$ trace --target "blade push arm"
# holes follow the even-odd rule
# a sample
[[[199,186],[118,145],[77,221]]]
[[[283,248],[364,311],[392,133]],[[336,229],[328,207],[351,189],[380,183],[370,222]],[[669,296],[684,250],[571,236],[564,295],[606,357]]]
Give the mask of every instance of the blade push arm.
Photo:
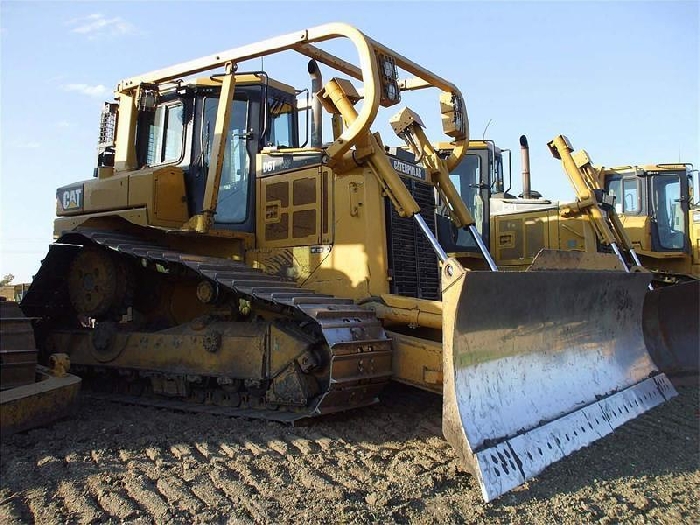
[[[390,121],[396,134],[415,145],[415,151],[420,157],[430,174],[431,180],[446,201],[450,206],[450,212],[458,226],[468,228],[492,270],[496,272],[497,268],[475,225],[475,221],[449,178],[448,162],[440,158],[420,127],[420,118],[409,109],[404,109]],[[367,162],[400,216],[414,218],[441,261],[445,262],[448,257],[419,213],[420,208],[392,166],[381,143],[379,136],[368,132],[357,144],[357,149],[350,154],[354,163]],[[323,105],[329,112],[340,114],[347,125],[352,124],[358,117],[353,104],[359,100],[359,96],[350,82],[339,79],[333,79],[326,84],[320,95]],[[329,165],[342,165],[347,159],[330,157]],[[456,138],[459,144],[467,138],[463,135]]]
[[[611,247],[622,263],[625,269],[629,272],[629,266],[620,252],[620,247],[628,252],[635,265],[642,266],[635,251],[613,206],[609,206],[604,211],[599,195],[602,191],[598,180],[598,172],[592,165],[587,153],[583,150],[574,154],[572,145],[564,135],[559,135],[547,144],[554,157],[562,162],[565,171],[577,195],[577,201],[563,207],[562,213],[566,215],[574,215],[578,213],[586,213],[600,242]]]
[[[498,269],[476,226],[476,222],[449,177],[450,159],[444,160],[439,156],[425,134],[420,117],[408,108],[404,108],[390,120],[394,132],[407,143],[417,158],[421,160],[428,170],[433,184],[446,204],[451,218],[458,228],[464,228],[470,232],[483,256],[492,271],[497,271]],[[440,100],[443,105],[447,104],[446,96],[450,93],[444,93]]]

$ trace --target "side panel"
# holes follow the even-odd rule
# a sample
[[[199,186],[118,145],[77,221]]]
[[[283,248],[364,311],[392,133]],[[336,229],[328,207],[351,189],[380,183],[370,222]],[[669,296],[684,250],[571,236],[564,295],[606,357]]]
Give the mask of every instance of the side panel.
[[[271,176],[258,179],[257,234],[259,248],[272,248],[305,245],[322,245],[322,222],[327,224],[328,216],[322,221],[322,211],[328,214],[328,206],[321,206],[322,196],[322,185],[321,168],[315,167],[289,173]]]
[[[550,249],[568,251],[580,251],[597,252],[597,245],[594,232],[585,218],[581,217],[568,218],[559,216],[558,209],[495,216],[491,217],[493,234],[491,248],[497,264],[505,269],[524,269],[531,264],[536,255],[543,249]]]
[[[651,243],[651,236],[650,221],[649,217],[643,216],[630,216],[620,215],[620,220],[630,240],[637,251],[642,251],[651,252],[652,248]]]
[[[553,209],[542,212],[533,212],[521,214],[503,215],[493,217],[492,249],[497,265],[502,266],[527,266],[541,249],[550,247],[552,243],[550,223],[557,220],[558,215]]]
[[[128,176],[115,176],[105,179],[94,179],[84,183],[85,200],[84,201],[84,212],[113,210],[126,208],[128,201],[128,190],[129,180]]]
[[[155,225],[183,225],[189,218],[185,189],[184,175],[182,170],[165,168],[157,171],[154,175],[154,196],[153,219]]]
[[[146,207],[149,212],[149,223],[155,226],[180,228],[189,218],[187,207],[185,183],[183,170],[173,166],[167,166],[153,170],[142,170],[129,174],[128,207]]]
[[[248,264],[258,266],[268,272],[294,278],[305,287],[317,292],[355,299],[388,293],[384,199],[375,176],[368,170],[355,170],[339,176],[326,167],[316,167],[260,178],[258,184],[257,248],[247,253]]]

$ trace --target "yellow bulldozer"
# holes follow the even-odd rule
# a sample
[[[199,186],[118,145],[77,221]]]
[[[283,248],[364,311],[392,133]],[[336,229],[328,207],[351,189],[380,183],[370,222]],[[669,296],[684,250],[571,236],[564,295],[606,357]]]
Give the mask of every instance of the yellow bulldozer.
[[[654,272],[658,280],[673,284],[700,278],[700,208],[693,201],[693,173],[697,172],[690,163],[668,163],[642,166],[629,166],[599,169],[600,186],[609,194],[616,197],[615,210],[644,267]]]
[[[607,268],[622,271],[648,271],[653,275],[651,290],[645,295],[643,325],[647,347],[659,369],[678,377],[697,374],[699,367],[700,329],[697,322],[700,317],[700,223],[693,219],[699,212],[692,207],[692,164],[663,164],[638,168],[631,167],[605,168],[594,167],[586,150],[575,151],[566,136],[559,135],[547,145],[553,156],[560,161],[576,195],[575,202],[561,203],[544,198],[531,188],[529,146],[525,136],[520,137],[522,163],[523,193],[516,197],[509,194],[512,178],[510,173],[506,183],[503,167],[506,150],[498,147],[491,141],[471,141],[467,159],[450,176],[473,215],[481,219],[480,231],[485,236],[490,234],[490,251],[500,268],[508,270]],[[475,254],[469,252],[469,239],[455,230],[444,216],[437,221],[445,226],[441,231],[440,242],[448,246],[450,253],[461,261]],[[615,255],[606,259],[596,256],[599,252]],[[560,251],[571,251],[569,258]],[[463,242],[451,243],[452,238]]]
[[[625,271],[640,270],[653,272],[654,278],[644,302],[643,326],[647,347],[659,368],[676,376],[697,375],[700,368],[700,218],[692,202],[692,164],[663,164],[644,167],[596,168],[585,150],[575,151],[568,139],[560,134],[547,145],[554,157],[560,160],[576,192],[577,201],[561,210],[565,216],[586,217],[596,233],[599,249],[612,249]]]
[[[613,249],[625,267],[636,266],[643,267],[654,273],[655,287],[697,280],[700,275],[700,213],[692,202],[693,194],[692,164],[659,164],[642,167],[628,166],[614,168],[596,167],[585,150],[576,151],[565,136],[559,135],[547,145],[554,157],[560,160],[576,192],[578,202],[562,212],[571,216],[587,214],[595,226],[600,243]]]
[[[640,326],[642,301],[651,278],[649,274],[605,271],[499,271],[474,220],[449,176],[463,165],[469,142],[466,106],[460,90],[452,83],[346,24],[329,24],[284,35],[122,80],[116,88],[117,101],[104,105],[95,177],[58,188],[54,243],[21,304],[26,315],[37,318],[34,329],[43,355],[64,350],[88,387],[135,400],[287,422],[373,404],[390,378],[443,395],[443,434],[477,478],[487,502],[526,481],[557,460],[607,434],[626,421],[676,395],[664,373],[658,373],[645,347]],[[452,143],[446,154],[431,146],[418,113],[404,107],[387,119],[405,147],[391,149],[370,127],[404,98],[435,91],[443,130]],[[304,91],[260,70],[240,70],[246,62],[288,51],[287,72],[300,54],[310,77],[312,103],[304,104]],[[462,263],[448,256],[437,237],[435,190],[440,196],[440,214],[458,234],[468,236],[476,254]],[[332,54],[323,45],[338,39],[348,39],[358,54],[355,62]],[[323,114],[331,116],[333,140],[323,143]],[[321,65],[338,75],[324,82]],[[302,133],[305,111],[311,131]]]

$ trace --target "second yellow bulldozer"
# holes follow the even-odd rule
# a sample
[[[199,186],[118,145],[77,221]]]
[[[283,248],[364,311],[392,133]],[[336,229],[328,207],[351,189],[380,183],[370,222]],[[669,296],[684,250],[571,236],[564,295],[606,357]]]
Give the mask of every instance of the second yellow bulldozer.
[[[564,203],[549,200],[531,189],[529,147],[525,136],[520,136],[523,179],[523,193],[517,197],[508,194],[513,177],[504,175],[503,158],[506,152],[488,140],[472,141],[465,160],[450,176],[479,225],[479,230],[490,243],[491,252],[500,268],[510,270],[607,268],[622,271],[642,271],[652,273],[652,284],[644,300],[643,330],[647,347],[656,365],[680,383],[697,374],[700,367],[700,241],[700,224],[697,207],[692,204],[692,166],[688,164],[662,164],[644,167],[603,168],[594,166],[585,150],[575,151],[566,137],[560,134],[548,144],[551,154],[560,161],[576,195],[575,201]],[[439,239],[452,255],[468,264],[474,264],[473,241],[463,232],[457,232],[448,217],[438,215]],[[611,253],[610,257],[601,257],[598,253]]]
[[[659,164],[642,168],[629,166],[614,168],[595,167],[586,150],[575,151],[566,136],[559,135],[548,144],[553,156],[560,160],[576,192],[577,201],[562,208],[563,216],[584,218],[595,232],[598,248],[612,250],[625,271],[650,271],[655,276],[645,297],[643,323],[646,345],[659,369],[678,377],[696,376],[700,368],[700,217],[692,199],[692,164]]]
[[[58,188],[54,243],[21,304],[26,315],[39,318],[34,328],[43,355],[64,350],[87,384],[145,402],[165,400],[205,410],[289,421],[372,404],[390,378],[443,394],[443,434],[477,478],[487,502],[526,481],[557,460],[607,434],[626,421],[676,395],[671,383],[654,368],[640,330],[642,300],[651,276],[618,272],[500,272],[449,176],[464,160],[468,144],[468,121],[463,96],[454,84],[349,26],[329,23],[122,80],[116,88],[117,102],[104,105],[95,177]],[[442,156],[427,139],[419,114],[405,107],[388,119],[392,129],[406,144],[404,151],[390,149],[370,128],[383,110],[424,92],[435,92],[444,132],[452,141],[450,153]],[[259,70],[240,70],[247,61],[283,52],[307,58],[313,101],[307,109],[299,90]],[[436,237],[435,190],[441,195],[441,210],[458,232],[468,236],[476,254],[472,267],[448,256]],[[329,53],[323,43],[347,38],[358,54],[354,62]],[[323,113],[332,117],[333,140],[323,143]],[[301,112],[309,110],[310,133],[300,133]],[[323,82],[319,63],[339,75]]]

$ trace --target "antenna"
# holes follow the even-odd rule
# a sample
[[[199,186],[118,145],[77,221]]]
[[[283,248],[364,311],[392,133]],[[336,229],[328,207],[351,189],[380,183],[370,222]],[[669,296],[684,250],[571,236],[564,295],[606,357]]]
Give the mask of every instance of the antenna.
[[[492,121],[490,118],[482,134],[482,140],[484,140],[485,136],[485,134]]]

